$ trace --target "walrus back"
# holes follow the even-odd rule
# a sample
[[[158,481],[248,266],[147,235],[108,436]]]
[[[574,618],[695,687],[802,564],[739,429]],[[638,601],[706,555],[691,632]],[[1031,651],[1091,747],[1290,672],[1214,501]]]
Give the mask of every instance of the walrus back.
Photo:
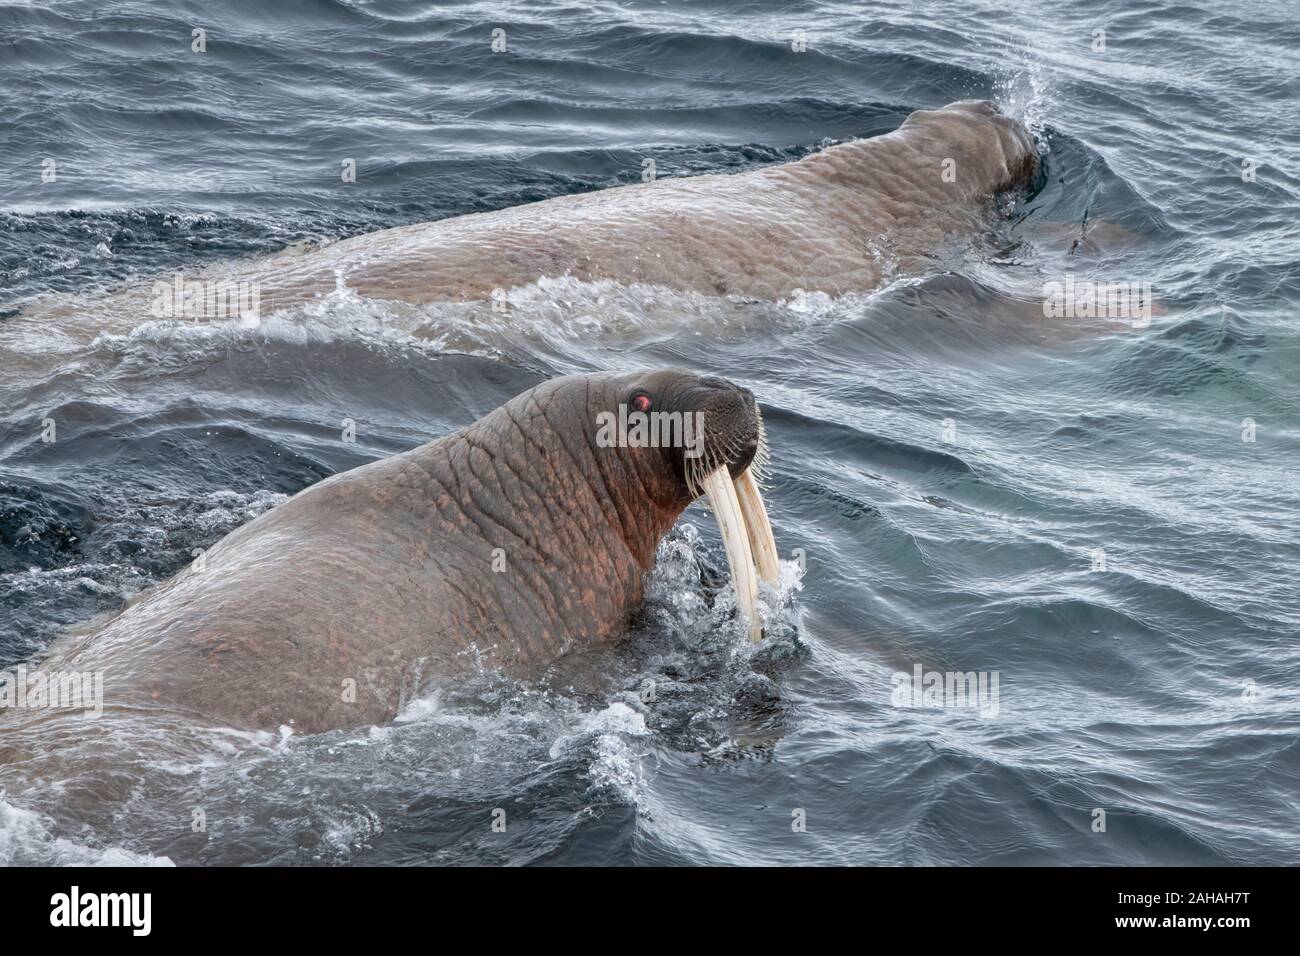
[[[685,292],[771,299],[789,298],[800,291],[837,295],[876,289],[885,274],[913,272],[949,236],[978,228],[986,201],[996,193],[1028,183],[1037,165],[1035,146],[1025,126],[986,101],[961,101],[938,110],[916,111],[890,134],[833,146],[795,162],[738,173],[666,178],[365,234],[315,249],[293,248],[271,258],[215,266],[187,279],[248,283],[258,289],[262,314],[296,307],[344,287],[364,297],[418,304],[441,301],[481,301],[548,276],[654,285]],[[15,328],[24,321],[54,324],[67,336],[129,330],[152,311],[150,286],[134,286],[93,302],[56,300],[36,304],[8,323]]]
[[[680,291],[774,299],[789,297],[801,289],[836,295],[878,287],[883,271],[882,257],[905,261],[931,251],[947,234],[977,227],[989,197],[1029,182],[1038,158],[1028,129],[987,101],[962,101],[937,110],[915,112],[893,133],[831,147],[795,162],[734,174],[668,178],[358,236],[315,253],[283,259],[277,266],[280,285],[266,296],[271,306],[289,305],[340,280],[363,296],[412,302],[479,299],[550,276],[656,285]]]
[[[202,560],[142,595],[98,629],[57,641],[43,669],[105,673],[105,698],[128,710],[160,707],[207,722],[236,727],[273,728],[284,722],[303,732],[390,720],[419,686],[400,677],[417,672],[423,660],[432,668],[454,669],[460,632],[454,589],[447,584],[437,542],[418,508],[403,509],[400,489],[412,480],[409,461],[398,455],[327,479],[232,532],[206,552]],[[346,587],[360,592],[360,600],[340,602],[337,595]]]

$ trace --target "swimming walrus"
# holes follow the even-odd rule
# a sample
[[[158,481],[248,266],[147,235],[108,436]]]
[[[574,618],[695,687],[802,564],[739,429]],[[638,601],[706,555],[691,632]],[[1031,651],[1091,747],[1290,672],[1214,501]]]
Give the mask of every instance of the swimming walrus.
[[[871,289],[880,283],[886,259],[933,252],[945,236],[975,228],[985,199],[1028,180],[1037,162],[1032,139],[1021,123],[1002,115],[990,101],[961,101],[937,110],[912,112],[898,129],[886,135],[833,146],[795,162],[740,173],[668,178],[357,236],[305,256],[279,259],[257,276],[263,281],[262,306],[272,309],[343,283],[363,296],[412,302],[478,299],[552,275],[646,283],[681,290],[762,298],[788,297],[798,289],[836,294]]]
[[[946,236],[975,229],[987,198],[1028,181],[1037,163],[1032,138],[1021,123],[1001,114],[992,102],[971,100],[911,113],[897,130],[881,136],[833,146],[794,162],[741,173],[668,178],[365,234],[304,255],[279,257],[247,277],[261,282],[263,310],[290,305],[342,283],[363,296],[412,302],[476,299],[552,276],[647,283],[684,291],[763,298],[789,297],[798,289],[836,294],[876,288],[888,261],[932,253]]]
[[[39,670],[51,673],[103,673],[103,705],[112,712],[175,714],[211,725],[251,729],[291,728],[308,733],[391,720],[431,677],[482,665],[513,675],[534,673],[575,645],[615,638],[643,595],[642,577],[651,569],[659,541],[695,497],[708,493],[723,534],[741,613],[755,632],[756,573],[773,582],[778,568],[771,530],[751,472],[766,456],[761,417],[751,392],[723,380],[669,369],[650,373],[580,375],[551,380],[525,392],[466,428],[421,447],[330,477],[228,534],[192,566],[141,596],[106,624],[57,642]],[[41,720],[29,711],[14,713],[15,719]]]
[[[170,280],[130,287],[88,305],[54,298],[26,310],[44,328],[54,323],[65,338],[133,329],[144,317],[209,318],[230,316],[229,307],[214,308],[222,282],[257,290],[259,315],[301,305],[344,286],[365,297],[414,303],[484,300],[550,276],[649,284],[680,291],[767,299],[788,298],[800,290],[834,295],[874,289],[891,273],[919,272],[945,241],[980,229],[989,197],[1029,182],[1038,162],[1033,140],[1022,123],[1001,113],[992,102],[969,100],[911,113],[896,131],[833,146],[795,161],[739,173],[666,178],[363,234],[321,248],[289,250],[273,257],[217,265],[184,280],[191,284],[179,295]],[[8,321],[15,334],[22,317]]]

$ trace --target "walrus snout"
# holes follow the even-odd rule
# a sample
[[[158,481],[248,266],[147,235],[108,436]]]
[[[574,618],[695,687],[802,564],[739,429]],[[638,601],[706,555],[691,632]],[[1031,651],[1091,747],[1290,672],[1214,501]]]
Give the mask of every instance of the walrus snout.
[[[697,393],[689,399],[699,410],[704,446],[702,458],[708,463],[708,469],[725,464],[733,479],[738,477],[749,468],[762,449],[764,442],[762,422],[755,397],[750,390],[721,378],[708,376],[698,379]]]
[[[733,478],[737,478],[750,467],[760,447],[760,437],[756,433],[741,442],[738,450],[738,454],[729,464],[729,470]]]

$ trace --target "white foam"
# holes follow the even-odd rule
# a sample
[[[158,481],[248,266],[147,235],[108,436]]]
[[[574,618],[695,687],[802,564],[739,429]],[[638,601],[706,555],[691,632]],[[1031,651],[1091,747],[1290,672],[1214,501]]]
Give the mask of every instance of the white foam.
[[[136,853],[119,847],[97,848],[83,845],[52,834],[50,822],[38,813],[12,805],[0,796],[0,866],[174,866],[169,858]]]
[[[660,542],[654,567],[646,582],[645,608],[659,624],[679,636],[688,646],[707,647],[716,645],[721,640],[743,655],[754,649],[736,609],[734,589],[728,585],[717,589],[711,607],[699,582],[706,548],[698,529],[690,521],[682,521]],[[779,576],[776,586],[763,582],[759,583],[759,613],[769,626],[789,610],[794,594],[802,588],[803,571],[797,561],[779,559]],[[726,567],[725,555],[719,553],[711,563],[717,567]]]

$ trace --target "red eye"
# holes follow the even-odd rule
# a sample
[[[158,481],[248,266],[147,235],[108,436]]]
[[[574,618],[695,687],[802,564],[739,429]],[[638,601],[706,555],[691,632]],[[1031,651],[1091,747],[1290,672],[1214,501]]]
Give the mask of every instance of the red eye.
[[[634,410],[644,413],[648,412],[652,405],[650,397],[643,394],[639,394],[633,398],[632,403]]]

